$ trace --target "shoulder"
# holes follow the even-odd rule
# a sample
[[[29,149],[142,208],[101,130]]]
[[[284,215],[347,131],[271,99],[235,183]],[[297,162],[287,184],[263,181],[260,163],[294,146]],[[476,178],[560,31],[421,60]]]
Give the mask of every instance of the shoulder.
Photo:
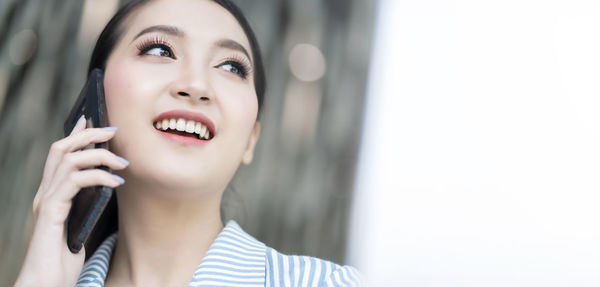
[[[339,265],[330,261],[325,260],[309,256],[293,255],[285,255],[272,248],[266,247],[266,272],[267,286],[363,286],[362,281],[362,276],[356,268],[346,265]]]

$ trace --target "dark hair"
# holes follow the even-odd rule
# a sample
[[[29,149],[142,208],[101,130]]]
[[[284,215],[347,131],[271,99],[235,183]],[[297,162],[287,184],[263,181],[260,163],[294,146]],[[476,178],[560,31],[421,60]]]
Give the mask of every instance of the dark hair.
[[[123,22],[127,20],[129,15],[138,8],[152,1],[153,0],[132,0],[120,8],[107,24],[100,35],[93,50],[88,68],[88,75],[94,68],[99,68],[105,70],[107,60],[115,46],[122,36],[124,29]],[[211,0],[224,8],[231,13],[238,22],[244,31],[249,41],[254,65],[253,69],[255,89],[257,95],[258,105],[258,114],[260,115],[266,84],[264,69],[258,43],[254,33],[245,17],[241,11],[234,3],[229,0]],[[113,195],[85,244],[86,260],[90,257],[99,246],[105,238],[116,231],[118,226],[117,198]]]
[[[88,74],[95,68],[99,68],[105,70],[107,60],[123,33],[124,28],[123,23],[128,17],[133,12],[138,8],[152,1],[153,0],[132,0],[120,8],[107,24],[100,35],[93,50],[88,68]],[[258,103],[258,114],[260,114],[266,87],[265,73],[259,46],[255,35],[247,20],[239,7],[229,0],[211,0],[226,9],[239,23],[247,37],[249,42],[254,65],[253,69],[254,73],[254,82]]]

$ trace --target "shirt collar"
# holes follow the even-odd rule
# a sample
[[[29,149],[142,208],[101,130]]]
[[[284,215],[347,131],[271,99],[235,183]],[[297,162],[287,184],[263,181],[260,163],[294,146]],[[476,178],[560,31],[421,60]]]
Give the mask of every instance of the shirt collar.
[[[194,273],[189,286],[213,286],[217,283],[229,283],[235,285],[250,284],[264,286],[265,281],[266,255],[266,245],[248,234],[233,220],[229,220],[210,247]],[[110,259],[117,240],[117,232],[108,237],[85,263],[78,279],[76,287],[98,287],[103,286],[108,271]]]

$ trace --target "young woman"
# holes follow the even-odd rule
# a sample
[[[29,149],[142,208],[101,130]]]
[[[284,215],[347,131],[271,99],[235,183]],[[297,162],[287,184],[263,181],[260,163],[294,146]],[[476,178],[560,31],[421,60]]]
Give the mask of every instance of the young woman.
[[[264,93],[265,78],[257,41],[242,13],[227,0],[155,0],[131,2],[120,9],[107,25],[99,38],[93,53],[89,69],[100,68],[105,72],[104,84],[110,128],[86,128],[82,118],[70,135],[52,144],[45,166],[42,180],[34,201],[34,230],[25,261],[14,286],[350,286],[359,284],[358,273],[354,268],[307,256],[288,256],[266,246],[245,232],[232,220],[223,225],[220,213],[220,203],[224,191],[240,163],[248,164],[252,161],[254,148],[259,136],[260,126],[257,120]],[[118,231],[107,238],[85,263],[85,248],[77,254],[70,253],[66,244],[65,223],[73,197],[80,188],[95,185],[117,187],[118,213]],[[110,150],[84,149],[88,144],[109,141]],[[115,175],[91,167],[105,165],[115,170]]]

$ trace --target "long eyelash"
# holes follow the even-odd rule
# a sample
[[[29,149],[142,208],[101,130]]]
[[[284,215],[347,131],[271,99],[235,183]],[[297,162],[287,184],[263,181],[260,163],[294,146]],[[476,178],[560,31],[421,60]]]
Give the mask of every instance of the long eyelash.
[[[175,58],[173,51],[174,50],[171,44],[163,38],[159,36],[155,36],[154,38],[149,38],[142,41],[136,45],[136,47],[139,51],[138,55],[141,55],[146,52],[151,48],[165,46],[168,48],[173,58]]]
[[[243,73],[243,78],[245,79],[250,75],[252,75],[253,69],[252,71],[252,67],[246,58],[239,55],[233,55],[225,59],[224,63],[235,63],[239,65],[240,65],[243,70],[242,75]]]

